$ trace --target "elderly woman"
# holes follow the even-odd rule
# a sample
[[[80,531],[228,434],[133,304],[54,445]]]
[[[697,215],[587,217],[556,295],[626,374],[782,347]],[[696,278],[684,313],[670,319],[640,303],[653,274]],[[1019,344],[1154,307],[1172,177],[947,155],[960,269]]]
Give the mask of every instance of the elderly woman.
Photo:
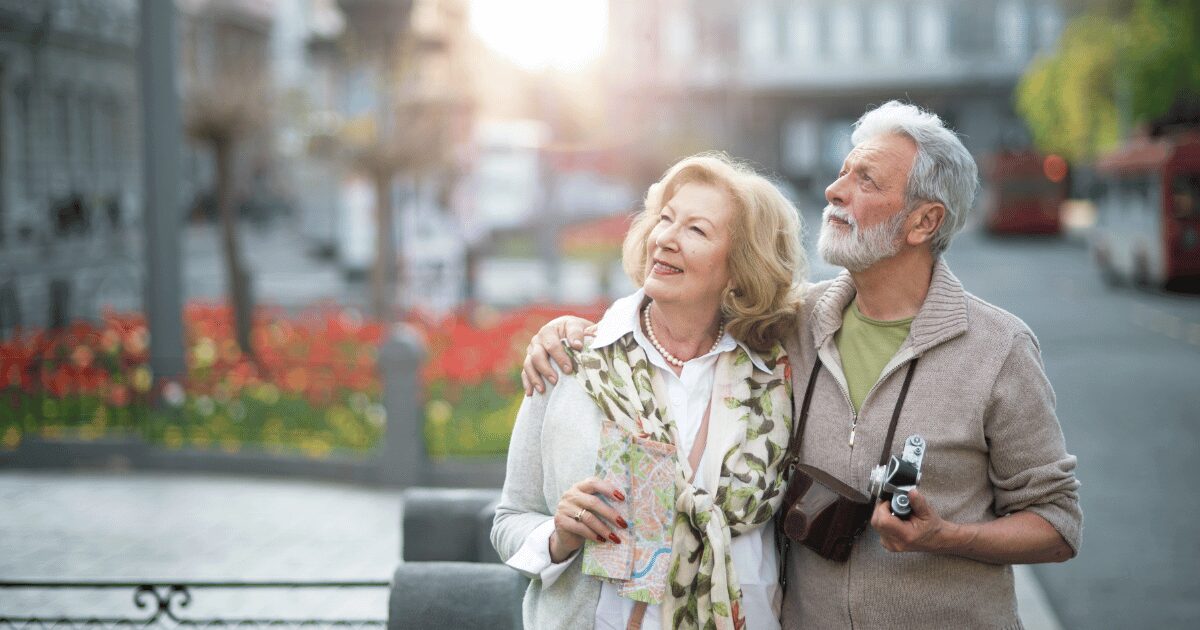
[[[506,563],[532,579],[524,601],[524,623],[528,628],[677,628],[681,627],[778,628],[779,593],[772,522],[784,482],[779,470],[791,431],[790,368],[778,339],[795,316],[798,299],[793,288],[804,267],[797,211],[768,180],[720,155],[697,155],[676,163],[647,193],[645,207],[628,231],[623,248],[623,267],[641,290],[614,303],[598,324],[589,345],[572,353],[576,374],[523,401],[513,431],[505,483],[492,532],[492,542]]]

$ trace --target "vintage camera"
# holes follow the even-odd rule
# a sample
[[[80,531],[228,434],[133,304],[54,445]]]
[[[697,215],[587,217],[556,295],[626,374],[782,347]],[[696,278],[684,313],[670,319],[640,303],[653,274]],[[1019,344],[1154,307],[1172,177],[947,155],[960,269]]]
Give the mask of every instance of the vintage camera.
[[[908,493],[917,487],[921,477],[921,470],[926,444],[920,435],[915,434],[907,437],[900,457],[892,455],[888,464],[875,467],[870,474],[869,494],[877,500],[889,501],[892,513],[899,518],[908,519],[912,512]]]

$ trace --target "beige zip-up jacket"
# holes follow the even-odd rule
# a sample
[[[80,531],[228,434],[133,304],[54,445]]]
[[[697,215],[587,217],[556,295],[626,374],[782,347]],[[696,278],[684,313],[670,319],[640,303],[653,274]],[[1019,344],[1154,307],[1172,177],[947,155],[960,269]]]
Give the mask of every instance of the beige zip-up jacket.
[[[820,467],[865,492],[870,471],[877,463],[908,363],[920,356],[897,429],[893,453],[909,434],[920,433],[928,442],[920,490],[944,519],[964,523],[989,521],[1026,509],[1044,517],[1077,552],[1083,523],[1074,473],[1076,458],[1066,452],[1063,435],[1054,411],[1055,397],[1043,369],[1036,338],[1020,319],[966,292],[944,262],[937,262],[925,302],[912,323],[909,336],[867,396],[856,418],[833,337],[856,291],[848,273],[810,288],[797,327],[797,336],[788,342],[798,407],[817,355],[823,363],[814,391],[800,462]],[[784,628],[1019,628],[1011,566],[988,564],[956,556],[887,552],[869,526],[846,563],[829,562],[799,544],[791,547],[782,619]],[[854,445],[849,444],[851,426],[856,424]]]

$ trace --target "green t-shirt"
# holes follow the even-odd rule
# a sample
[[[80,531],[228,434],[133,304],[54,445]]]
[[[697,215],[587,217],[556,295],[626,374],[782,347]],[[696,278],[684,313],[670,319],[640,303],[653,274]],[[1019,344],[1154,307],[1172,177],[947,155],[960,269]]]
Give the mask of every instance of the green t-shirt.
[[[891,321],[878,321],[865,316],[859,311],[856,300],[843,312],[843,323],[834,339],[841,358],[851,400],[857,414],[868,393],[877,381],[883,369],[895,354],[908,336],[913,318]]]

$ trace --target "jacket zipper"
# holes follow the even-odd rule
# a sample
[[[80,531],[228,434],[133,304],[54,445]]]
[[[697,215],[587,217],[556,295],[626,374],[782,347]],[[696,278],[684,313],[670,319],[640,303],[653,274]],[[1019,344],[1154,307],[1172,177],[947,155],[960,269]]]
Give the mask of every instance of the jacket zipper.
[[[857,421],[860,414],[855,409],[849,394],[844,374],[841,370],[840,363],[833,363],[827,357],[822,359],[826,365],[835,365],[839,370],[828,369],[840,387],[851,414],[851,426],[848,444],[851,451],[853,451]],[[853,550],[846,562],[845,584],[846,590],[846,610],[850,628],[854,629],[851,580],[851,575],[853,556]],[[907,352],[905,356],[883,372],[869,391],[863,402],[864,407],[881,383],[911,359],[912,352]]]
[[[858,418],[858,412],[856,411],[848,391],[848,385],[845,379],[845,375],[841,368],[840,360],[836,363],[830,360],[832,356],[822,357],[822,362],[838,384],[851,415],[851,431],[849,441],[849,447],[853,451],[854,443],[854,430],[856,426]],[[818,349],[818,357],[821,353],[821,349]],[[836,371],[832,368],[837,367]]]
[[[864,407],[878,388],[880,384],[894,373],[911,359],[911,352],[906,352],[905,356],[883,372],[864,398],[863,403]],[[857,422],[859,415],[856,413],[853,418],[849,439],[849,444],[852,451],[853,449]],[[846,397],[849,401],[849,395],[847,391]],[[853,406],[851,402],[851,408],[853,411]]]

